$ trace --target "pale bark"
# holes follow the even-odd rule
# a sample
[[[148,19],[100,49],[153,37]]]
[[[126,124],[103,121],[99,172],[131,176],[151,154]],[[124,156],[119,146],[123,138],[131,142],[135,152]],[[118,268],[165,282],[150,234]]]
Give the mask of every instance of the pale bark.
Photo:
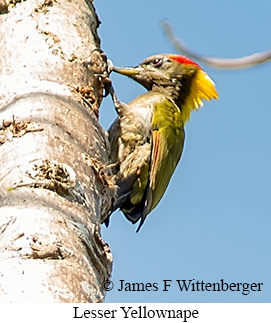
[[[98,124],[97,112],[102,99],[104,78],[100,74],[106,75],[106,62],[100,52],[94,49],[99,48],[99,39],[97,35],[98,20],[91,1],[85,0],[29,0],[21,2],[13,1],[5,1],[9,6],[1,4],[0,29],[0,227],[0,301],[12,302],[21,301],[54,302],[102,302],[105,295],[101,283],[111,275],[112,259],[110,249],[100,236],[100,224],[109,213],[115,194],[115,189],[107,168],[109,151],[106,133]]]

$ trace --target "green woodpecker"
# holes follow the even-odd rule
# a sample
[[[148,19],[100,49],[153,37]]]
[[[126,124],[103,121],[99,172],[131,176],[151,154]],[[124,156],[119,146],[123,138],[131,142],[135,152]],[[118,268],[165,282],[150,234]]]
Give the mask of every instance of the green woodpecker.
[[[114,209],[120,208],[128,220],[135,224],[139,219],[140,221],[137,231],[140,229],[146,217],[157,205],[161,199],[168,185],[172,175],[181,157],[185,138],[184,125],[189,119],[192,110],[197,110],[202,104],[203,99],[209,100],[218,98],[214,83],[208,75],[202,70],[200,66],[185,56],[165,54],[167,55],[156,55],[148,58],[134,68],[123,68],[113,67],[113,71],[128,76],[145,87],[149,91],[141,95],[128,104],[118,101],[112,87],[111,92],[118,117],[109,129],[109,136],[112,152],[112,162],[119,165],[116,177],[119,188],[118,199]]]

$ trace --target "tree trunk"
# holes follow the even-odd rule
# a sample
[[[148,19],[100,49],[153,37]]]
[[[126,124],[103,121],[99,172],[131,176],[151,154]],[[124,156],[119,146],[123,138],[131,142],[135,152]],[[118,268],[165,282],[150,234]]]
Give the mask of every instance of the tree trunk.
[[[91,0],[29,0],[25,1],[11,0],[0,0],[0,162],[0,277],[0,301],[16,302],[21,301],[54,302],[102,302],[105,295],[101,284],[111,275],[112,259],[110,249],[100,236],[100,225],[110,211],[115,195],[115,188],[107,169],[109,150],[106,134],[98,122],[98,109],[101,102],[107,66],[105,58],[98,49],[100,44],[96,29],[99,23]]]

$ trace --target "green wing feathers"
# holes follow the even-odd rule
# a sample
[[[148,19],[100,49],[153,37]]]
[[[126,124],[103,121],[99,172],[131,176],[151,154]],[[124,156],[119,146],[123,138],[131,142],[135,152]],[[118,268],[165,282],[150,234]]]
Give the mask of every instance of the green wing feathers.
[[[149,200],[151,203],[146,210],[148,214],[158,204],[164,193],[169,183],[171,177],[177,165],[182,153],[185,135],[180,110],[173,101],[167,99],[163,102],[155,104],[152,123],[152,149],[151,158],[150,181],[147,196],[147,200],[149,194]]]

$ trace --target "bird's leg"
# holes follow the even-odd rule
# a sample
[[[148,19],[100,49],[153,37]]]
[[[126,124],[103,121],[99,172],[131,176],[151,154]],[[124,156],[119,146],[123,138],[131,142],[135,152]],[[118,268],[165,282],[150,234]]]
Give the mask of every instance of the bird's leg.
[[[115,108],[117,111],[118,113],[119,111],[119,109],[121,105],[121,103],[118,99],[116,95],[116,93],[111,83],[111,86],[109,90],[109,94],[110,94],[114,104]]]
[[[114,105],[116,110],[119,115],[121,114],[121,111],[124,105],[124,103],[122,103],[122,102],[118,100],[116,93],[113,87],[112,82],[111,83],[109,89],[108,87],[109,94],[110,94]]]

